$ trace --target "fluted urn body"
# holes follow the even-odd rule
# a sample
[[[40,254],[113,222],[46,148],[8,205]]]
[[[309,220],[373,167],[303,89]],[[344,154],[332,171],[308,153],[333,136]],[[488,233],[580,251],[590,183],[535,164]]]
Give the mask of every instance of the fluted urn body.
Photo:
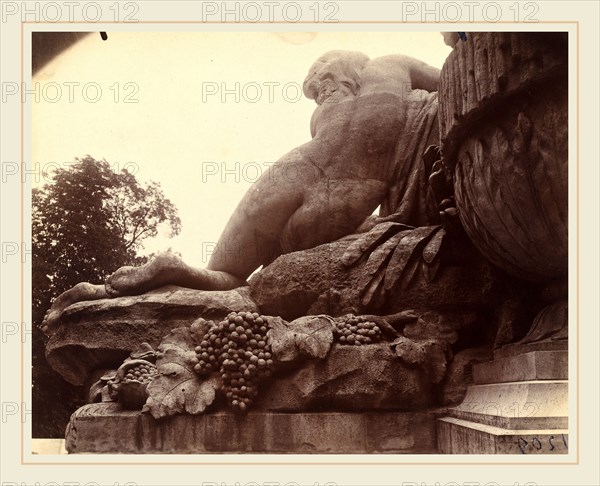
[[[519,278],[542,283],[563,279],[567,275],[568,260],[568,118],[567,39],[563,33],[499,33],[468,34],[467,42],[459,42],[444,65],[440,86],[440,124],[442,139],[442,154],[447,165],[453,168],[456,203],[464,229],[483,255],[500,268]]]

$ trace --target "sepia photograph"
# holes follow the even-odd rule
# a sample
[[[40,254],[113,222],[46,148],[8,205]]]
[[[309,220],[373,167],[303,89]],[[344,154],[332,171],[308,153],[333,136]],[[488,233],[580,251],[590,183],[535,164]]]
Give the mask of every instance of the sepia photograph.
[[[158,30],[152,31],[32,31],[32,159],[36,163],[31,193],[32,285],[32,445],[73,454],[255,454],[564,455],[569,453],[569,203],[569,33],[561,31],[377,32],[211,32]]]
[[[598,1],[441,2],[397,0],[226,1],[222,0],[0,1],[0,256],[0,486],[598,486],[600,446],[600,307],[600,190],[600,94]]]

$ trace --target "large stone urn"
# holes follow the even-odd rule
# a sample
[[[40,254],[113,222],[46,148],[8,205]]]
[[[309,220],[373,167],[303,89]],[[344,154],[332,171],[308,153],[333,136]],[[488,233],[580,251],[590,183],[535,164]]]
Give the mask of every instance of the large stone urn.
[[[445,64],[441,73],[439,114],[443,161],[453,174],[456,202],[462,225],[472,241],[489,261],[513,276],[541,284],[547,303],[554,306],[540,313],[530,333],[538,339],[566,332],[566,282],[568,263],[568,78],[567,34],[562,33],[498,33],[467,33],[467,40],[458,42]]]
[[[514,307],[500,326],[496,339],[493,360],[473,366],[474,381],[461,404],[451,409],[438,422],[438,446],[441,453],[470,453],[567,454],[569,436],[567,323],[568,221],[568,78],[567,35],[562,33],[498,33],[466,33],[466,41],[459,40],[442,69],[439,97],[439,117],[442,142],[442,162],[447,180],[453,179],[455,201],[462,227],[479,251],[493,264],[507,273],[506,283],[525,290],[512,301],[499,301],[499,307]],[[527,334],[513,332],[520,317],[527,326]],[[534,403],[535,411],[514,413],[514,406],[522,410]]]

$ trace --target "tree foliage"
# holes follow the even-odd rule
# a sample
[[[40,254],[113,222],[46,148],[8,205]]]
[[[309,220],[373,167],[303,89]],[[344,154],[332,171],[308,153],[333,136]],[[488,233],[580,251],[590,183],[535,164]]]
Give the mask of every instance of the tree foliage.
[[[53,182],[33,191],[32,210],[32,227],[34,270],[34,293],[45,290],[55,295],[82,281],[101,282],[120,266],[139,263],[137,252],[145,239],[155,237],[161,224],[166,223],[170,225],[172,237],[180,232],[180,221],[175,207],[163,194],[158,184],[153,182],[144,187],[139,184],[134,175],[125,170],[116,174],[105,160],[99,161],[87,156],[68,169],[58,169],[53,177]]]
[[[51,182],[32,192],[32,270],[32,287],[34,331],[33,357],[34,361],[34,416],[40,418],[37,412],[46,409],[46,401],[52,399],[49,394],[56,394],[57,383],[48,383],[51,373],[44,360],[44,339],[38,328],[53,298],[79,282],[101,283],[109,275],[123,265],[138,265],[147,260],[137,254],[143,241],[156,236],[161,225],[168,225],[172,236],[179,233],[181,225],[175,206],[164,196],[158,183],[151,182],[142,186],[129,171],[115,172],[107,161],[85,156],[67,169],[59,169],[53,174]],[[41,419],[34,423],[34,436],[48,436],[48,425]]]

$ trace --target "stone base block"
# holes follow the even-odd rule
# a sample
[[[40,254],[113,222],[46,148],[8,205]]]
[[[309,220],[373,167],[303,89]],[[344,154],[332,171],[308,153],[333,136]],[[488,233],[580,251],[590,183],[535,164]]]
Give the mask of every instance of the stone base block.
[[[440,453],[449,454],[568,454],[568,430],[562,429],[512,430],[450,417],[444,417],[438,421],[438,449]]]
[[[464,401],[458,406],[448,410],[448,416],[497,427],[512,429],[562,429],[568,427],[568,381],[529,381],[525,382],[502,383],[483,385],[476,385],[469,387]]]
[[[568,351],[536,351],[528,353],[496,359],[492,361],[477,364],[473,366],[473,378],[475,384],[484,384],[539,380],[568,380]]]
[[[473,368],[474,385],[469,386],[464,401],[456,407],[448,409],[447,416],[439,419],[437,428],[439,453],[452,454],[568,454],[568,367],[567,350],[543,343],[507,348],[500,354],[496,352],[494,361],[476,364]],[[511,352],[519,349],[524,352],[520,354]],[[560,342],[560,346],[564,347],[566,343]]]
[[[436,421],[439,415],[438,411],[408,412],[338,413],[273,413],[251,412],[243,416],[225,412],[193,416],[181,415],[158,421],[148,415],[133,411],[123,411],[116,403],[98,403],[83,406],[74,413],[67,429],[66,446],[69,453],[320,453],[400,453],[405,454],[436,453]]]
[[[568,351],[568,340],[559,340],[553,341],[545,341],[522,344],[520,343],[506,345],[498,349],[494,350],[494,358],[497,359],[509,357],[537,351]]]

